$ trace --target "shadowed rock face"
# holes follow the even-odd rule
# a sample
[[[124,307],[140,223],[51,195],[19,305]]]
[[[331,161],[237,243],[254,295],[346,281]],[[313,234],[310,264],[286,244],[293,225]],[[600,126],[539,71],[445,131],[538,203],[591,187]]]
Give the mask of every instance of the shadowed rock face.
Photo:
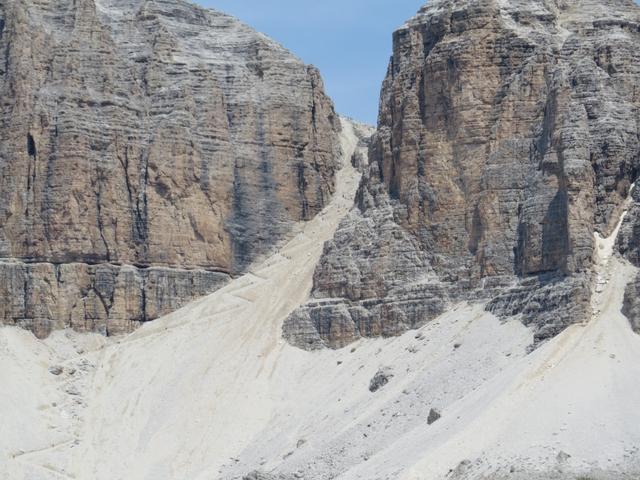
[[[633,189],[630,206],[622,224],[620,230],[617,240],[617,247],[621,254],[635,266],[640,267],[640,189],[637,182]]]
[[[0,254],[0,323],[23,325],[42,337],[58,326],[118,333],[168,312],[187,301],[220,287],[230,276],[244,272],[251,263],[285,237],[294,221],[311,218],[324,206],[332,193],[339,124],[316,69],[306,66],[280,46],[228,16],[176,0],[9,0],[0,4]]]
[[[393,335],[424,324],[452,303],[464,300],[489,300],[488,309],[501,316],[521,315],[524,323],[536,325],[538,340],[553,336],[588,313],[595,230],[608,236],[619,219],[621,206],[639,172],[640,10],[632,0],[563,1],[433,0],[394,34],[393,54],[382,90],[378,129],[370,150],[371,169],[360,188],[358,204],[325,252],[316,273],[312,300],[288,318],[284,336],[303,348],[340,347],[362,336]]]
[[[640,334],[640,275],[637,275],[634,281],[630,282],[626,289],[624,303],[622,312],[629,320],[632,328],[636,333]]]
[[[640,268],[640,189],[637,184],[633,189],[632,198],[632,202],[620,230],[618,238],[617,246],[621,254],[635,266]],[[623,309],[623,313],[629,318],[631,325],[634,331],[640,334],[640,272],[628,285],[625,294]]]

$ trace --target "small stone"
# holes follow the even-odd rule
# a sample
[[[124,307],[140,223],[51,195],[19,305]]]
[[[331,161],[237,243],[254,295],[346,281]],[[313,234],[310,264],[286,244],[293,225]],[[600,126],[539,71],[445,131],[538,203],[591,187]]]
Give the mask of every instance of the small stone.
[[[437,421],[441,418],[441,413],[438,409],[432,408],[429,413],[429,415],[427,421],[428,425],[431,425]]]
[[[385,367],[378,370],[378,371],[371,380],[369,386],[369,390],[374,393],[387,384],[393,376],[392,370],[388,367]]]
[[[259,471],[253,471],[247,475],[242,477],[243,480],[275,480],[275,477],[272,476]]]
[[[48,371],[53,375],[58,376],[62,374],[63,372],[63,367],[57,365],[49,367]]]
[[[76,396],[80,395],[80,393],[78,389],[73,385],[69,385],[65,390],[66,393],[70,395]]]
[[[461,461],[455,469],[450,472],[452,477],[453,478],[457,478],[461,477],[471,469],[472,463],[470,460],[466,459],[466,460]]]

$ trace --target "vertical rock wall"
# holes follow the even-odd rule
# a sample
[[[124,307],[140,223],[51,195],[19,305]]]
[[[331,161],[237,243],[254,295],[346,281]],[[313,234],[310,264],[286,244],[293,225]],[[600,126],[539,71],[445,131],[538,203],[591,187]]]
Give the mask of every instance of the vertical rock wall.
[[[25,325],[42,337],[59,326],[119,333],[170,311],[189,300],[218,288],[230,277],[240,273],[287,235],[293,222],[314,217],[332,195],[339,124],[316,69],[305,65],[279,45],[230,17],[178,0],[10,0],[0,3],[0,213],[0,323]]]
[[[619,219],[623,202],[640,170],[639,114],[640,54],[640,9],[632,0],[576,1],[433,0],[393,35],[393,54],[382,90],[378,130],[369,153],[372,167],[361,188],[358,205],[327,249],[316,274],[312,301],[291,316],[284,331],[293,343],[303,346],[341,346],[363,336],[392,335],[423,324],[457,301],[488,301],[488,308],[500,316],[521,315],[524,322],[535,326],[539,340],[552,336],[588,314],[595,230],[607,236]],[[315,328],[298,329],[304,323]]]
[[[636,183],[633,189],[631,203],[630,207],[624,220],[619,233],[617,245],[619,252],[636,267],[640,268],[640,189]],[[634,279],[628,284],[625,294],[623,309],[623,313],[629,318],[632,328],[638,333],[640,333],[640,273],[638,273]]]

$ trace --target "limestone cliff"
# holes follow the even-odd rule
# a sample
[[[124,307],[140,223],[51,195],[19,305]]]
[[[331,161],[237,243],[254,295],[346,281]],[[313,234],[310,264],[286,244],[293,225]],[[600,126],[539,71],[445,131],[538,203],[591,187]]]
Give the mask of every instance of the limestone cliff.
[[[117,334],[175,309],[187,301],[216,289],[285,237],[293,222],[311,218],[323,208],[333,191],[339,125],[330,100],[325,96],[320,75],[274,42],[228,16],[178,0],[6,0],[0,4],[0,323],[23,325],[42,337],[59,326]]]
[[[633,189],[630,207],[623,221],[618,239],[617,246],[621,254],[636,267],[640,267],[640,190],[636,184]],[[634,279],[628,283],[624,301],[623,312],[630,321],[632,328],[638,333],[640,333],[640,273],[638,273]]]
[[[640,101],[640,9],[632,0],[570,1],[433,0],[393,35],[393,54],[382,90],[378,130],[370,150],[371,167],[360,188],[357,206],[328,245],[315,275],[312,300],[292,315],[285,325],[285,337],[302,348],[340,347],[362,336],[394,335],[424,324],[456,302],[482,300],[499,316],[521,315],[524,322],[536,326],[538,340],[547,338],[589,315],[595,230],[607,237],[620,217],[622,204],[640,171],[639,113]]]

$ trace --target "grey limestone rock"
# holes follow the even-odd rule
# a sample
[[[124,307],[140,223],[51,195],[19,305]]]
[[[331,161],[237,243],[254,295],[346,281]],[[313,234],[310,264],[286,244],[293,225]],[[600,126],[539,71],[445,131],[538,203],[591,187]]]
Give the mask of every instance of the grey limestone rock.
[[[369,386],[369,391],[374,393],[386,385],[393,378],[394,374],[392,369],[388,367],[383,368],[379,369],[371,380]]]
[[[635,266],[640,267],[640,189],[637,185],[632,191],[630,207],[621,226],[616,245],[620,253]]]
[[[58,365],[50,366],[48,370],[52,375],[57,376],[61,375],[63,373],[64,369],[63,367]]]
[[[291,477],[286,477],[282,475],[277,475],[279,476],[272,475],[258,471],[254,471],[243,477],[243,480],[291,480]]]
[[[437,421],[442,417],[441,413],[438,409],[432,408],[429,413],[427,420],[427,425],[431,425]]]
[[[180,0],[9,0],[0,2],[0,257],[0,323],[21,325],[44,337],[54,328],[68,327],[112,333],[126,332],[224,284],[230,277],[240,274],[287,236],[294,222],[311,218],[323,208],[333,193],[340,124],[317,71],[268,38],[227,15]]]
[[[633,329],[636,333],[640,334],[640,274],[638,274],[633,281],[627,285],[622,312],[629,320]]]
[[[635,187],[632,193],[632,202],[623,222],[621,226],[618,238],[617,246],[621,254],[635,266],[640,268],[640,188]],[[629,320],[634,331],[640,334],[640,272],[627,286],[625,293],[623,308],[623,313]]]
[[[356,208],[341,225],[334,240],[328,244],[315,275],[312,299],[285,322],[284,336],[297,345],[341,347],[362,336],[394,335],[425,324],[457,301],[482,301],[499,317],[518,316],[535,329],[538,342],[589,316],[595,230],[608,237],[617,223],[630,188],[640,172],[640,95],[640,8],[632,0],[524,1],[499,2],[492,0],[432,0],[393,35],[393,54],[382,89],[378,128],[369,151],[369,170],[360,186]],[[637,234],[632,226],[625,245],[629,256],[636,255]]]

